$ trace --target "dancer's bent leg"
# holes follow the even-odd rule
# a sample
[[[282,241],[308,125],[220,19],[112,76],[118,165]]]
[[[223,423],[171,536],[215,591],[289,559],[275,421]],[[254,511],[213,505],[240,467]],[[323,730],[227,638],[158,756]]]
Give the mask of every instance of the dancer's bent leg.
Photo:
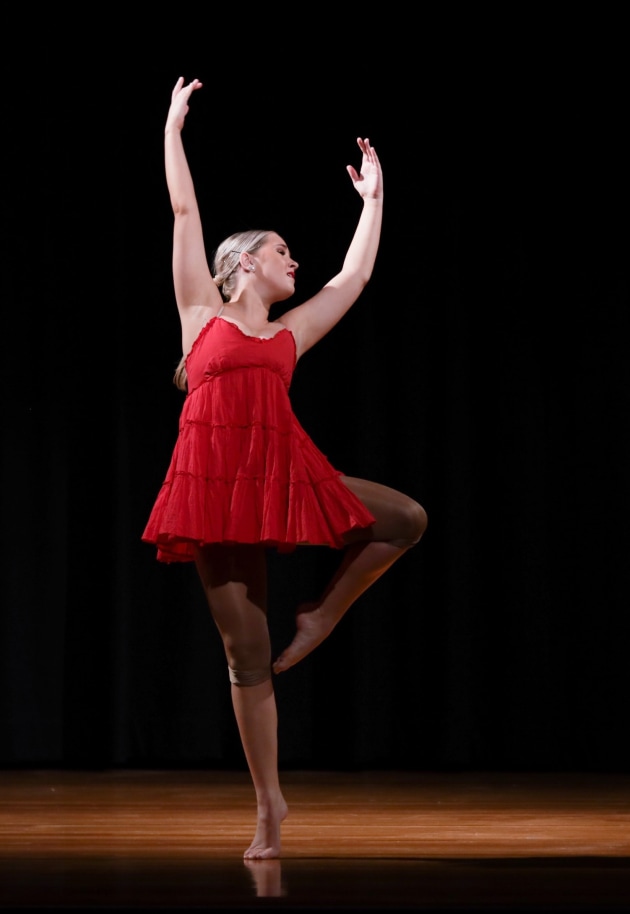
[[[213,618],[221,635],[228,663],[233,705],[243,748],[256,793],[257,803],[257,825],[254,839],[243,855],[248,859],[268,859],[281,856],[280,827],[287,814],[287,806],[280,788],[278,770],[277,711],[271,675],[271,649],[267,618],[266,589],[266,555],[263,547],[214,545],[198,548],[196,555],[196,565]]]
[[[360,499],[377,519],[369,528],[353,531],[345,539],[348,544],[341,565],[318,602],[301,606],[296,616],[297,632],[292,642],[282,653],[272,666],[275,673],[285,671],[307,655],[326,638],[351,605],[396,561],[422,537],[427,525],[427,516],[423,507],[411,498],[389,487],[352,477],[342,477],[343,481]]]

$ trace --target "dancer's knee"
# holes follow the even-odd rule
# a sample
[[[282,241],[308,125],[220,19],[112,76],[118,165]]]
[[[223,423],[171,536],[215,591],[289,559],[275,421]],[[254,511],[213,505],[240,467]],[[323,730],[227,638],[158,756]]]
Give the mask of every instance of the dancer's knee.
[[[406,549],[411,547],[419,542],[423,535],[427,527],[428,519],[425,509],[418,503],[410,499],[405,507],[404,511],[401,512],[398,535],[390,541],[395,546],[399,548]]]
[[[240,687],[249,687],[258,685],[270,679],[272,675],[271,665],[256,669],[236,669],[228,665],[229,678],[231,683]]]
[[[266,635],[259,637],[253,636],[227,639],[225,644],[230,682],[238,686],[252,686],[257,685],[271,678],[272,674],[271,663],[271,648],[269,639]]]

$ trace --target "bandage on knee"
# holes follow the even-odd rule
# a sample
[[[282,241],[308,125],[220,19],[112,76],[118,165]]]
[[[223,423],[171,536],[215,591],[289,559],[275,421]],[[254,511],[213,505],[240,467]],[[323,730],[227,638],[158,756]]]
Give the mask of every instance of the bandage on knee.
[[[230,682],[238,686],[245,687],[257,685],[271,678],[271,668],[267,667],[255,670],[236,670],[228,666]]]

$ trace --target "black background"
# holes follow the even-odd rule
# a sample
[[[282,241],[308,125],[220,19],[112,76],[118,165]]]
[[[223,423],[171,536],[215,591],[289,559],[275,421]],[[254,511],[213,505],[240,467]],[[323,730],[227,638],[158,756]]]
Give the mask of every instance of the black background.
[[[526,13],[411,18],[395,7],[372,12],[264,8],[173,11],[132,25],[122,13],[81,21],[6,20],[4,78],[2,568],[0,583],[0,763],[6,766],[243,766],[222,650],[192,566],[163,566],[139,539],[171,455],[182,398],[170,381],[181,347],[170,269],[172,218],[163,173],[163,126],[173,85],[180,75],[205,82],[192,99],[184,138],[202,211],[209,255],[226,234],[249,227],[278,230],[300,263],[295,303],[317,289],[340,267],[361,207],[344,166],[361,161],[355,137],[369,135],[382,160],[386,194],[382,243],[372,281],[346,318],[298,364],[291,394],[298,418],[335,467],[403,490],[421,502],[430,516],[426,537],[354,606],[327,642],[294,669],[276,678],[281,766],[335,768],[628,770],[630,500],[627,65],[620,23],[607,13],[570,20]],[[312,548],[289,556],[270,555],[271,625],[276,653],[292,637],[294,607],[319,589],[339,556]]]

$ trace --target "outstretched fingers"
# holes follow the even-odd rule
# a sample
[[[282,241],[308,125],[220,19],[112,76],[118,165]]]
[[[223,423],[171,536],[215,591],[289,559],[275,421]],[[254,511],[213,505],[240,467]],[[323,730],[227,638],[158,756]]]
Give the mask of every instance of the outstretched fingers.
[[[188,85],[184,85],[184,77],[179,77],[172,91],[171,99],[171,103],[167,119],[166,130],[174,126],[180,130],[183,128],[185,118],[189,110],[188,102],[191,94],[197,89],[202,87],[201,81],[197,79],[193,79]]]
[[[352,164],[346,167],[356,189],[362,197],[379,196],[381,185],[381,165],[377,154],[369,139],[358,137],[357,143],[362,153],[361,167],[359,173]]]
[[[173,89],[171,98],[173,102],[181,96],[182,100],[187,101],[194,90],[201,88],[203,84],[199,79],[193,79],[188,85],[184,85],[184,77],[180,75]]]

